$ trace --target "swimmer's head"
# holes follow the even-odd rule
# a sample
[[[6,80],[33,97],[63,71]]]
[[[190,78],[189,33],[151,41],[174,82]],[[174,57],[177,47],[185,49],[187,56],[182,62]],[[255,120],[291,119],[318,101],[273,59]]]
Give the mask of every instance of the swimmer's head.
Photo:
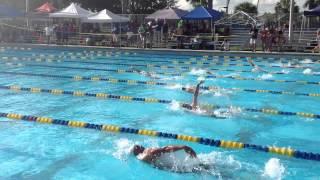
[[[142,152],[146,149],[142,146],[138,145],[134,145],[133,150],[132,150],[134,155],[136,156],[142,153],[144,153]]]

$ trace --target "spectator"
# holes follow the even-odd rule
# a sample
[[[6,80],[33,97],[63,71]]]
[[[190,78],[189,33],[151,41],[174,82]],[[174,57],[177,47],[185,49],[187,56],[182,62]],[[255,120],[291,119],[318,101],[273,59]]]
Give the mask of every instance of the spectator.
[[[59,44],[61,42],[62,34],[62,27],[59,23],[57,26],[56,24],[54,31],[56,35],[56,38],[57,42],[55,43]]]
[[[281,27],[278,31],[277,38],[278,51],[281,52],[282,50],[283,45],[285,42],[285,38],[282,30]]]
[[[146,29],[144,24],[142,23],[139,28],[138,31],[140,39],[140,41],[142,45],[143,48],[147,47],[146,46]]]
[[[68,45],[69,38],[68,25],[69,24],[65,23],[62,28],[62,43],[66,43],[64,44]]]
[[[320,29],[318,29],[317,32],[316,40],[317,42],[317,46],[312,50],[313,54],[317,49],[320,54]]]
[[[221,46],[222,46],[224,51],[229,51],[230,49],[230,44],[228,40],[226,39],[224,39],[224,40]]]
[[[47,42],[47,44],[51,44],[50,43],[52,32],[52,28],[50,26],[46,26],[45,29],[44,29]]]
[[[115,25],[114,27],[113,25],[112,32],[112,45],[115,46],[115,45],[118,41],[118,37],[117,36],[119,29],[117,25]]]
[[[162,28],[163,38],[165,42],[166,45],[168,38],[169,28],[168,24],[166,20],[164,20],[164,23]]]
[[[148,37],[149,45],[150,49],[152,49],[153,43],[154,29],[153,30],[154,24],[152,21],[149,21],[148,24]]]
[[[252,28],[250,30],[251,37],[250,40],[250,47],[254,53],[255,51],[256,53],[256,43],[258,35],[258,28],[257,30],[256,26],[252,26]]]
[[[271,28],[268,32],[267,30],[266,37],[266,39],[267,51],[270,52],[272,51],[273,37],[273,31]]]
[[[261,32],[260,31],[260,36],[262,44],[262,51],[266,51],[267,49],[267,38],[268,28],[263,28]]]

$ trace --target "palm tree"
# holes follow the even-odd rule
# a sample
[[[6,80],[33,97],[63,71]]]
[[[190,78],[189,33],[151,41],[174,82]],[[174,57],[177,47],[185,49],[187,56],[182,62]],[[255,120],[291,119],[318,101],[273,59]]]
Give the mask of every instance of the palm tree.
[[[304,3],[304,7],[309,9],[309,10],[314,8],[318,6],[319,4],[320,6],[320,0],[306,0],[305,5]]]
[[[239,4],[235,7],[234,11],[236,12],[237,11],[242,11],[247,13],[250,14],[256,15],[258,13],[257,10],[257,6],[249,2],[244,2]]]
[[[284,23],[288,23],[289,19],[290,9],[290,0],[280,0],[280,1],[276,3],[275,9],[275,13],[277,17],[278,24],[280,25]],[[296,22],[298,18],[297,14],[299,13],[299,6],[297,6],[295,1],[293,0],[293,22]]]
[[[276,14],[284,15],[288,15],[290,12],[290,0],[280,0],[280,1],[276,3],[275,10]],[[299,6],[297,6],[295,1],[293,0],[293,13],[299,13]]]
[[[202,5],[208,7],[210,9],[212,9],[213,5],[213,0],[187,0],[187,1],[192,3],[193,5],[197,6],[198,5]]]

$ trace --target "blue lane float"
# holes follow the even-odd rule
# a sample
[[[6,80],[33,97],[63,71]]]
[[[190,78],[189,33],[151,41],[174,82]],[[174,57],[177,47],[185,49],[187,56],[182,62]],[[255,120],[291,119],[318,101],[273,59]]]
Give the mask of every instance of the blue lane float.
[[[248,149],[256,151],[275,154],[290,157],[307,160],[320,161],[320,153],[307,152],[299,150],[295,150],[291,148],[262,145],[250,144],[234,141],[215,139],[204,137],[200,137],[180,134],[164,132],[152,130],[145,129],[141,129],[126,127],[122,127],[114,125],[98,124],[89,123],[81,121],[75,121],[56,119],[51,118],[47,117],[41,117],[29,115],[25,115],[13,113],[8,113],[0,112],[0,117],[7,118],[13,120],[20,120],[39,123],[45,124],[49,124],[65,126],[77,128],[83,128],[101,131],[116,133],[133,134],[143,136],[147,136],[163,138],[172,139],[190,142],[198,143],[204,145],[229,149]]]

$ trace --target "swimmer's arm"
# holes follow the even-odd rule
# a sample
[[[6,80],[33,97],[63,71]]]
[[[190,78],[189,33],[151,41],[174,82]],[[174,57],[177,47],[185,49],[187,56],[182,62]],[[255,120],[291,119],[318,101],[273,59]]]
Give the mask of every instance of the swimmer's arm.
[[[187,146],[167,146],[162,149],[164,149],[164,153],[169,152],[173,152],[181,150],[183,150],[187,153],[192,157],[197,157],[196,154],[196,152],[191,148]]]
[[[194,94],[193,98],[192,107],[194,109],[196,109],[198,105],[198,98],[200,89],[200,85],[204,83],[204,81],[199,81],[201,82],[197,84]]]

